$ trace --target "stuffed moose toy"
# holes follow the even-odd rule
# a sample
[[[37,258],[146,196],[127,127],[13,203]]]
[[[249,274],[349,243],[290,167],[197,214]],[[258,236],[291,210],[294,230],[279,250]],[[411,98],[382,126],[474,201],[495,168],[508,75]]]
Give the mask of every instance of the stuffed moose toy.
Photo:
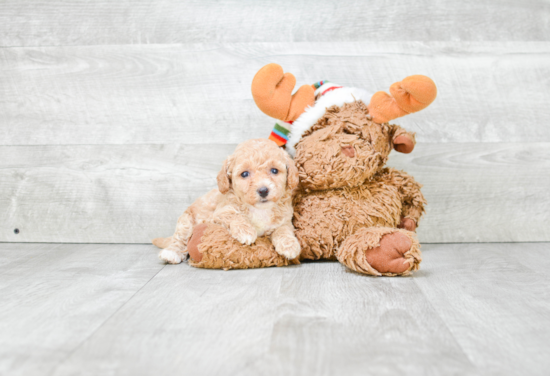
[[[410,153],[415,145],[415,135],[397,125],[389,124],[391,120],[426,108],[436,97],[436,86],[428,77],[417,75],[408,77],[390,87],[390,94],[378,92],[373,95],[362,89],[342,87],[326,81],[300,87],[292,96],[296,78],[276,64],[267,64],[257,73],[252,82],[252,94],[256,104],[265,114],[278,119],[270,138],[292,155],[299,173],[299,187],[295,196],[293,224],[296,236],[301,246],[301,253],[298,259],[290,260],[276,253],[268,237],[259,237],[253,245],[244,245],[233,239],[226,229],[218,225],[205,223],[195,226],[188,245],[189,263],[195,267],[228,269],[282,266],[297,263],[301,260],[337,260],[356,272],[378,276],[390,276],[405,275],[418,269],[421,259],[420,247],[415,232],[426,202],[420,190],[421,186],[409,174],[384,166],[392,149],[402,153]]]

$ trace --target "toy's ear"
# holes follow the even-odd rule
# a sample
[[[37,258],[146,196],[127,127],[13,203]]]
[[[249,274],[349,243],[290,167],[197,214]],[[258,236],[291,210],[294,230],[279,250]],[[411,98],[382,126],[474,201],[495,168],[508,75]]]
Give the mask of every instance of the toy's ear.
[[[368,106],[369,112],[375,122],[380,123],[384,123],[405,115],[422,110],[432,103],[435,99],[437,94],[437,89],[434,82],[430,78],[420,75],[414,75],[406,78],[402,81],[392,84],[390,88],[391,95],[381,91],[374,94]]]
[[[220,192],[220,193],[224,194],[228,192],[230,190],[232,182],[231,179],[229,170],[231,163],[231,157],[228,157],[224,162],[222,168],[218,174],[217,177],[218,188]]]
[[[415,134],[403,130],[403,132],[399,134],[395,134],[392,141],[393,143],[393,147],[396,151],[407,154],[412,152],[414,148],[416,143],[415,138]]]
[[[287,152],[283,151],[285,155],[287,172],[287,185],[290,190],[294,190],[298,187],[299,181],[299,175],[298,170],[295,163]]]
[[[285,121],[294,121],[303,113],[308,106],[312,106],[315,102],[314,93],[314,88],[309,85],[302,85],[293,96],[291,91],[295,88],[296,81],[295,77],[290,73],[283,73],[282,67],[277,64],[271,63],[260,69],[255,76],[252,82],[252,95],[257,106],[266,114],[274,118]]]

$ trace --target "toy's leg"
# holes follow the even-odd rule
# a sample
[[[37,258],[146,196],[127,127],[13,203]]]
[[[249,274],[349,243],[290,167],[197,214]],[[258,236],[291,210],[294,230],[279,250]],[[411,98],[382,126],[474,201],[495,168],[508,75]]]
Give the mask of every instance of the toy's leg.
[[[382,275],[389,276],[406,275],[414,270],[418,270],[421,259],[420,246],[416,237],[415,233],[406,230],[383,227],[372,227],[370,228],[362,228],[346,239],[340,247],[337,253],[337,257],[339,261],[353,270],[362,273],[379,276]]]
[[[187,249],[190,255],[189,264],[193,266],[201,268],[220,269],[238,269],[255,268],[275,266],[283,266],[291,264],[298,264],[298,260],[289,260],[285,257],[278,254],[268,237],[258,237],[253,245],[244,245],[235,240],[231,235],[224,227],[214,224],[201,224],[193,227],[193,233],[188,243]]]
[[[300,260],[315,260],[324,259],[335,260],[334,250],[336,246],[336,236],[341,229],[340,223],[336,220],[330,221],[331,218],[323,218],[322,220],[314,222],[310,220],[314,215],[318,215],[314,210],[310,210],[294,221],[295,229],[295,235],[299,242],[301,247]]]

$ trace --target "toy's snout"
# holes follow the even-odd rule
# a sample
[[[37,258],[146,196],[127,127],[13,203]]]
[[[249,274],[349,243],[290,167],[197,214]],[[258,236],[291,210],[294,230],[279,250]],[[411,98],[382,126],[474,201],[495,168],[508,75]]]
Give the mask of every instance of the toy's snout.
[[[353,146],[349,145],[344,145],[346,146],[342,146],[342,150],[341,151],[344,156],[351,158],[355,157],[355,150]]]

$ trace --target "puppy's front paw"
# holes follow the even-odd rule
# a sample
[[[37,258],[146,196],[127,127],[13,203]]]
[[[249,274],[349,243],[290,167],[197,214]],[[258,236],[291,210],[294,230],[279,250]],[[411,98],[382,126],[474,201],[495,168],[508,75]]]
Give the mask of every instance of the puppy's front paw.
[[[281,239],[275,245],[275,249],[277,253],[285,257],[290,260],[294,259],[300,255],[301,249],[299,242],[293,235],[292,237],[288,237]]]
[[[173,264],[177,264],[181,263],[183,259],[183,255],[177,252],[167,249],[163,249],[159,254],[159,258],[167,263]]]
[[[257,238],[257,233],[255,229],[250,226],[240,226],[232,225],[231,228],[231,233],[234,238],[242,244],[247,245],[253,244]]]

